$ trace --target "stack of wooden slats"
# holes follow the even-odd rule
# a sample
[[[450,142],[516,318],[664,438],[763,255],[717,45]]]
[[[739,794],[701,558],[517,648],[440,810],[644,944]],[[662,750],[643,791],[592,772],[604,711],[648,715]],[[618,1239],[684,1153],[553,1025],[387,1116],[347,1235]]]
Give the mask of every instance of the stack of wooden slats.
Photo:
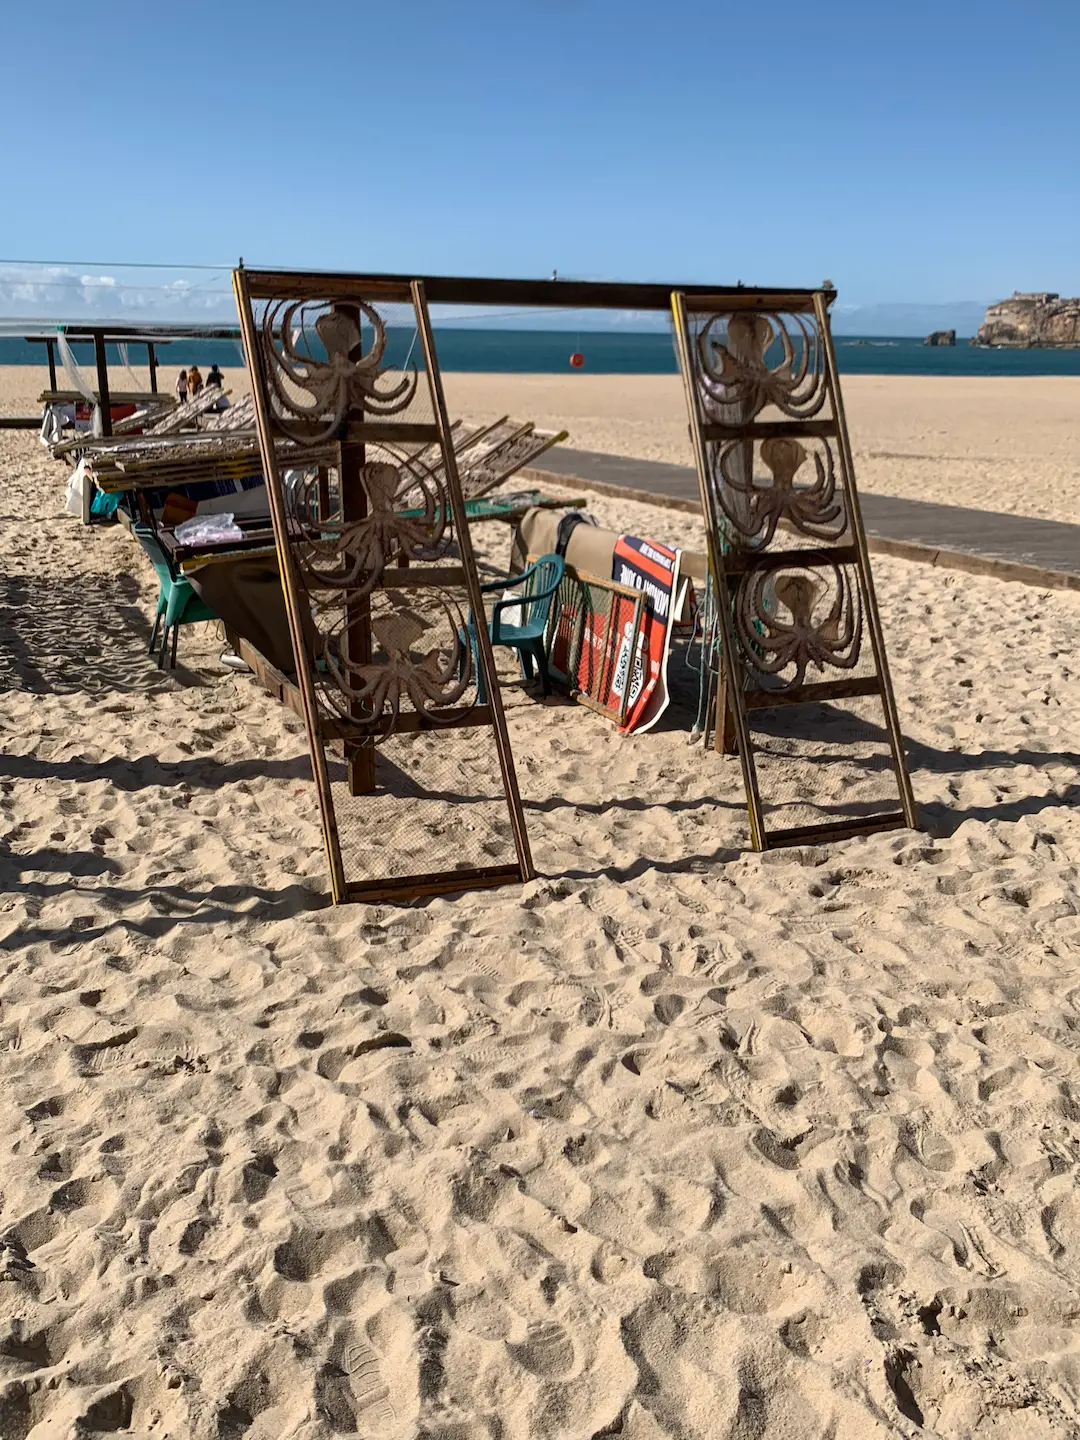
[[[200,417],[218,403],[224,392],[218,387],[204,387],[199,394],[178,405],[145,432],[151,435],[165,435],[177,433],[187,425],[195,425]]]
[[[545,451],[568,438],[568,432],[537,430],[533,422],[520,423],[505,420],[499,429],[480,438],[457,456],[463,494],[466,499],[479,498],[522,469],[532,464]]]
[[[254,432],[256,425],[254,402],[252,395],[247,395],[225,410],[209,417],[204,427],[207,432],[216,432],[241,430]]]
[[[457,422],[452,426],[454,450],[463,496],[467,500],[481,497],[520,470],[533,463],[546,450],[568,438],[568,432],[538,430],[533,422],[521,422],[505,416],[493,423],[469,429]],[[438,445],[434,443],[409,457],[414,461],[420,461],[442,480],[444,465]],[[422,504],[422,490],[419,485],[412,488],[403,499],[404,508]]]
[[[99,489],[107,493],[121,491],[185,486],[221,480],[242,481],[262,474],[262,461],[256,437],[247,433],[220,434],[204,433],[189,436],[139,437],[106,448],[102,447],[86,452],[85,471]],[[286,465],[295,446],[290,441],[279,441],[278,446],[281,464]],[[334,448],[329,445],[320,463],[333,464],[335,457]]]
[[[176,408],[175,401],[169,397],[161,396],[158,404],[141,406],[131,415],[113,423],[113,436],[125,434],[140,430],[146,432],[149,427],[155,425]]]

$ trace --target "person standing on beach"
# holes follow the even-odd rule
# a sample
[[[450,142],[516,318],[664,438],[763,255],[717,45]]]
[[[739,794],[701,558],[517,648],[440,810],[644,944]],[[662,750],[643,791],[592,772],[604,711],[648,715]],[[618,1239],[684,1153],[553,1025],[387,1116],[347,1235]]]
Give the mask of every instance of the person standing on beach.
[[[175,384],[175,393],[179,404],[184,404],[188,397],[188,373],[186,369],[181,369],[177,377]]]
[[[192,399],[196,398],[202,390],[204,385],[203,378],[196,364],[191,366],[188,377],[190,394]]]
[[[223,391],[223,374],[215,362],[208,373],[205,382],[207,391],[214,389],[219,392],[219,397],[211,407],[211,413],[220,413],[229,407],[229,402]]]

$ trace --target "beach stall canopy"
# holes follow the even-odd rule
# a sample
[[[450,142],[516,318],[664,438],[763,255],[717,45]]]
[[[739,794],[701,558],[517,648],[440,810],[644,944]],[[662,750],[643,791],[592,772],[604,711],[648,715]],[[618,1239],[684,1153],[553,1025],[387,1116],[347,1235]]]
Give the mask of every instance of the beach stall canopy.
[[[111,404],[140,403],[157,394],[157,348],[179,340],[230,340],[239,345],[242,337],[239,326],[176,324],[134,325],[108,321],[92,324],[36,319],[0,319],[0,339],[17,339],[46,346],[49,369],[49,402],[87,398],[81,388],[68,391],[59,391],[56,363],[58,351],[63,365],[67,346],[93,344],[96,378],[96,399],[100,406],[104,435],[111,434]],[[150,392],[111,392],[106,347],[111,344],[119,346],[124,357],[132,344],[146,347],[150,378]]]

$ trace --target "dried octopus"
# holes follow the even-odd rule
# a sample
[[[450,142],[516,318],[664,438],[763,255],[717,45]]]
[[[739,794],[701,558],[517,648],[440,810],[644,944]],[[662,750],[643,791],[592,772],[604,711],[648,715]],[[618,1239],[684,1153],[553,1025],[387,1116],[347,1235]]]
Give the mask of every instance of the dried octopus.
[[[798,352],[784,319],[776,315],[742,312],[730,315],[712,315],[697,336],[703,407],[710,418],[726,424],[748,423],[770,403],[790,418],[810,418],[821,410],[826,397],[821,346],[815,327],[803,316],[790,317],[802,340]],[[781,346],[781,357],[775,365],[768,365],[766,354],[777,339]],[[726,323],[726,342],[716,338],[715,331]]]
[[[305,312],[311,301],[275,302],[267,306],[261,321],[262,346],[277,428],[289,437],[314,444],[336,436],[349,413],[356,409],[385,416],[407,409],[417,389],[418,375],[415,366],[390,388],[380,391],[378,382],[388,369],[382,365],[387,343],[385,323],[376,309],[360,301],[325,302],[313,325],[327,355],[324,360],[297,346],[307,315],[301,314],[301,327],[295,328],[297,312]],[[361,322],[356,313],[373,328],[371,347],[365,350]],[[298,400],[297,389],[312,398],[310,404]],[[309,428],[314,422],[323,427],[315,432]],[[330,308],[336,303],[348,308]]]
[[[815,477],[811,483],[795,486],[796,476],[809,457],[806,448],[795,439],[774,437],[761,443],[761,458],[772,474],[772,484],[757,484],[751,476],[737,473],[749,470],[746,453],[752,442],[738,440],[721,449],[713,465],[721,507],[746,544],[758,550],[769,545],[779,523],[787,522],[803,534],[821,540],[838,540],[848,524],[843,495],[837,495],[832,453],[826,443],[823,452],[813,451]]]
[[[432,597],[449,623],[450,647],[438,644],[414,658],[412,649],[436,628],[429,619],[407,604],[399,592],[385,592],[389,605],[396,606],[371,620],[371,633],[386,658],[377,662],[352,664],[342,642],[346,619],[325,637],[320,671],[324,696],[339,714],[355,721],[359,710],[364,715],[361,723],[375,728],[388,710],[391,718],[384,733],[391,734],[406,699],[418,716],[437,724],[441,717],[437,707],[452,706],[464,696],[473,680],[472,652],[464,634],[463,619],[457,606],[444,594]]]
[[[305,583],[349,590],[360,596],[369,593],[383,580],[386,567],[394,557],[432,558],[438,554],[447,535],[448,505],[434,472],[417,460],[396,464],[373,460],[360,467],[360,478],[369,503],[368,514],[355,521],[343,521],[339,515],[321,519],[316,502],[318,477],[306,473],[298,485],[288,492],[289,513],[302,534],[293,544]],[[399,507],[404,497],[417,502],[407,511]]]
[[[784,688],[794,689],[802,685],[809,665],[822,672],[828,667],[851,670],[859,663],[862,637],[862,613],[859,587],[844,570],[831,565],[833,583],[831,587],[810,574],[755,571],[744,576],[738,589],[735,607],[736,629],[742,646],[754,669],[763,674],[777,676],[794,666],[794,674],[784,677]],[[831,589],[833,598],[826,614],[817,619],[819,604]],[[780,605],[790,614],[790,622],[780,619]]]

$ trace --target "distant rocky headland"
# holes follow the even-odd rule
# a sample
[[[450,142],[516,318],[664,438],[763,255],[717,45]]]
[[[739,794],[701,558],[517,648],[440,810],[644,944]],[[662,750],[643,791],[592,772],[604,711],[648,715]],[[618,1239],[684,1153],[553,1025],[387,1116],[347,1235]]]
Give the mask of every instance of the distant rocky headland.
[[[923,343],[928,346],[940,346],[953,347],[956,343],[956,333],[955,329],[933,331]]]
[[[1052,292],[1014,293],[1012,297],[989,307],[984,320],[972,343],[985,346],[1023,348],[1080,348],[1080,298],[1064,299]]]

